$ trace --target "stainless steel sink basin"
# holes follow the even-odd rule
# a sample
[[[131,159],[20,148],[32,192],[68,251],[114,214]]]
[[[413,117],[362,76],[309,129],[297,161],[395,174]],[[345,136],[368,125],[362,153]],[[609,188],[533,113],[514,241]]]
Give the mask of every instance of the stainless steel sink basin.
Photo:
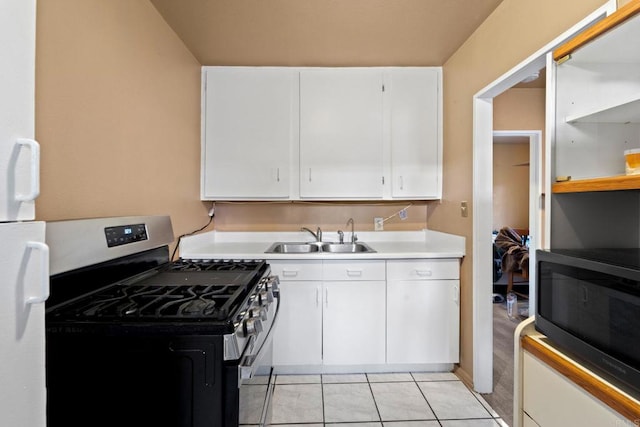
[[[301,254],[324,253],[372,253],[376,251],[364,243],[358,242],[353,244],[351,243],[332,243],[310,242],[275,242],[264,253],[290,253]]]
[[[322,251],[332,253],[367,253],[376,252],[372,248],[367,245],[363,243],[342,243],[344,244],[336,243],[326,243],[322,245]]]
[[[316,253],[320,251],[320,245],[312,243],[284,242],[276,242],[269,247],[265,252],[268,253]]]

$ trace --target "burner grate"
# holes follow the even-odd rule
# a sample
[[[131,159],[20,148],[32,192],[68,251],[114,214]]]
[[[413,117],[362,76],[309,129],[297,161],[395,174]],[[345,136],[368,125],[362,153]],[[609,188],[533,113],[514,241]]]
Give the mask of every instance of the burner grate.
[[[170,264],[167,271],[249,271],[247,272],[259,270],[264,262],[258,261],[242,261],[220,260],[210,260],[206,259],[202,260],[196,259],[180,259]]]
[[[66,307],[65,313],[70,317],[99,320],[122,319],[163,319],[170,320],[191,318],[201,320],[226,320],[236,304],[241,303],[241,298],[246,289],[245,285],[236,286],[228,285],[192,285],[158,286],[116,285],[71,304]]]

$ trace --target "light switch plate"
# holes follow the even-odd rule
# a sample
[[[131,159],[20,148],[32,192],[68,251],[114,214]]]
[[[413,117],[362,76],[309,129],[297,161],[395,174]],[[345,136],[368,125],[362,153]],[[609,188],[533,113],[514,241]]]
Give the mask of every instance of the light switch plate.
[[[461,216],[466,218],[467,216],[468,218],[468,205],[467,201],[461,201]]]
[[[383,231],[384,229],[384,222],[383,218],[379,217],[375,217],[374,220],[374,230],[377,231]]]

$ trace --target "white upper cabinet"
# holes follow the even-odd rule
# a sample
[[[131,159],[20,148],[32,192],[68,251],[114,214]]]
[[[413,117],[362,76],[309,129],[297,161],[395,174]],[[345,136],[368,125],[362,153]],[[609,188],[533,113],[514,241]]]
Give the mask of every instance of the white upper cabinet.
[[[0,221],[31,220],[35,218],[35,199],[39,193],[39,145],[34,141],[35,109],[35,0],[12,0],[3,2],[0,17],[0,56],[2,60],[0,84],[0,147],[0,169],[3,173],[2,182],[0,186]]]
[[[383,192],[383,131],[383,88],[382,73],[375,69],[358,68],[352,69],[322,69],[302,70],[300,76],[300,198],[347,199],[381,199]]]
[[[298,83],[298,72],[287,68],[235,67],[203,67],[203,103],[202,196],[204,200],[243,199],[288,199],[291,194],[291,149],[297,145]]]
[[[203,67],[202,200],[349,200],[436,199],[441,198],[442,118],[441,67],[292,68],[278,67]]]
[[[441,108],[441,98],[439,94],[441,83],[441,68],[396,68],[385,75],[386,95],[389,99],[390,109],[390,150],[391,178],[390,182],[392,198],[423,199],[436,199],[441,197],[441,159],[442,155]]]

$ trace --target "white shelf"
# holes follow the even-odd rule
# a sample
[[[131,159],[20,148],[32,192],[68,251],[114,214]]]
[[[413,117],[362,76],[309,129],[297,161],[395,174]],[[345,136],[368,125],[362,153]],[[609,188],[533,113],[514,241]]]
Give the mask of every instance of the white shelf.
[[[577,114],[568,115],[565,119],[567,123],[618,123],[622,124],[629,123],[640,123],[640,94],[634,94],[626,99],[611,104],[593,108],[593,109]]]

